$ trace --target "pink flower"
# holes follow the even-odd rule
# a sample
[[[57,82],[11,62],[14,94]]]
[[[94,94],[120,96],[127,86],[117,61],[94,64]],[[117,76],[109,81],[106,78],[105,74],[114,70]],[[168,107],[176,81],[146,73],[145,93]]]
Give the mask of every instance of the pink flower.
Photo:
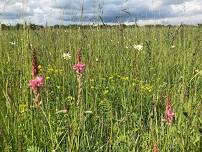
[[[37,76],[36,78],[29,81],[29,87],[31,87],[31,89],[35,91],[42,87],[44,84],[45,80],[44,76]]]
[[[158,145],[155,143],[153,147],[153,152],[159,152]]]
[[[165,119],[167,123],[171,125],[173,121],[175,114],[172,110],[171,104],[171,100],[170,97],[167,97],[166,108],[165,115]]]
[[[80,63],[76,63],[78,64],[73,65],[73,69],[79,74],[82,74],[84,72],[85,68],[85,64]]]

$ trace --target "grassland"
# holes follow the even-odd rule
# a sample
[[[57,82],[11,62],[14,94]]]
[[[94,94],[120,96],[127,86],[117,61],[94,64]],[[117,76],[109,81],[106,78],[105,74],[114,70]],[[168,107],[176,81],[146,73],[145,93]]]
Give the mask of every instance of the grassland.
[[[5,152],[14,151],[18,152],[25,151],[32,152],[45,151],[49,152],[58,151],[77,151],[86,152],[117,151],[124,152],[128,151],[147,152],[153,151],[154,144],[158,146],[160,152],[202,152],[202,28],[196,27],[141,27],[135,28],[118,26],[110,28],[95,27],[62,29],[21,30],[0,31],[0,137],[0,151]],[[32,68],[31,57],[31,52],[28,46],[29,42],[36,48],[40,74],[46,76],[46,82],[41,94],[43,104],[38,108],[33,107],[33,94],[28,85],[29,80],[32,79],[31,72]],[[83,82],[83,88],[81,104],[76,107],[77,93],[77,82],[76,75],[72,68],[76,61],[76,51],[82,47],[82,62],[86,64],[86,69],[82,78]],[[169,95],[171,99],[172,107],[175,114],[175,119],[171,125],[164,123],[166,99]],[[63,60],[63,54],[67,51],[71,53],[73,59]],[[134,48],[134,44],[143,44],[143,49],[138,51]],[[58,110],[65,110],[66,112],[57,113]]]

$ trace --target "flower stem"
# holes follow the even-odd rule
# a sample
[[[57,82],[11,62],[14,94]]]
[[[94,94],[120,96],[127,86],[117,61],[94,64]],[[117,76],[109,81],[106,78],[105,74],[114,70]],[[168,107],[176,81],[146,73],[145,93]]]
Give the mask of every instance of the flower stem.
[[[81,101],[82,94],[83,86],[82,78],[82,74],[77,74],[77,79],[78,87],[78,91],[77,102],[77,106],[79,106]]]

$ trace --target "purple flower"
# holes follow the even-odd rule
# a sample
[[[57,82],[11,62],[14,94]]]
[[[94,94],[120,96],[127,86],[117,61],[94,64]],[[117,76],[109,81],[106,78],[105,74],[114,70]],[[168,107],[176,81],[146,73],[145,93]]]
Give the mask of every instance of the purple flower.
[[[29,87],[34,91],[36,91],[40,88],[44,86],[45,80],[44,76],[37,76],[36,78],[29,81]]]
[[[80,63],[76,63],[78,64],[73,65],[73,69],[77,72],[75,73],[82,74],[84,72],[85,68],[85,64]]]
[[[165,119],[167,123],[171,125],[173,121],[175,114],[172,110],[171,104],[171,100],[170,97],[167,97],[166,107],[165,114]]]

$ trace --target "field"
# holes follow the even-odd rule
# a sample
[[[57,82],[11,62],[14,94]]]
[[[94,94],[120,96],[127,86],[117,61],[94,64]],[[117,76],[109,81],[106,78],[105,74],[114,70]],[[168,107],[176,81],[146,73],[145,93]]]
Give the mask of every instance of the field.
[[[65,29],[56,29],[46,28],[39,30],[8,30],[0,31],[0,138],[0,151],[5,152],[19,151],[38,152],[46,151],[51,152],[77,151],[86,152],[118,151],[123,152],[129,151],[146,152],[202,152],[202,28],[191,26],[169,27],[126,27],[122,26],[98,27],[76,27]],[[39,73],[45,77],[45,84],[40,90],[40,100],[42,104],[36,107],[33,100],[35,95],[29,86],[29,82],[32,78],[32,55],[34,49],[36,53]],[[81,49],[81,60],[85,66],[85,71],[79,74],[74,71],[73,66],[77,61],[76,55],[78,49]],[[172,107],[173,117],[169,123],[166,117],[166,104],[169,100]],[[63,55],[68,52],[72,55],[64,60]],[[34,48],[29,48],[29,42]],[[79,98],[80,104],[76,105]],[[137,48],[137,45],[144,47]]]

